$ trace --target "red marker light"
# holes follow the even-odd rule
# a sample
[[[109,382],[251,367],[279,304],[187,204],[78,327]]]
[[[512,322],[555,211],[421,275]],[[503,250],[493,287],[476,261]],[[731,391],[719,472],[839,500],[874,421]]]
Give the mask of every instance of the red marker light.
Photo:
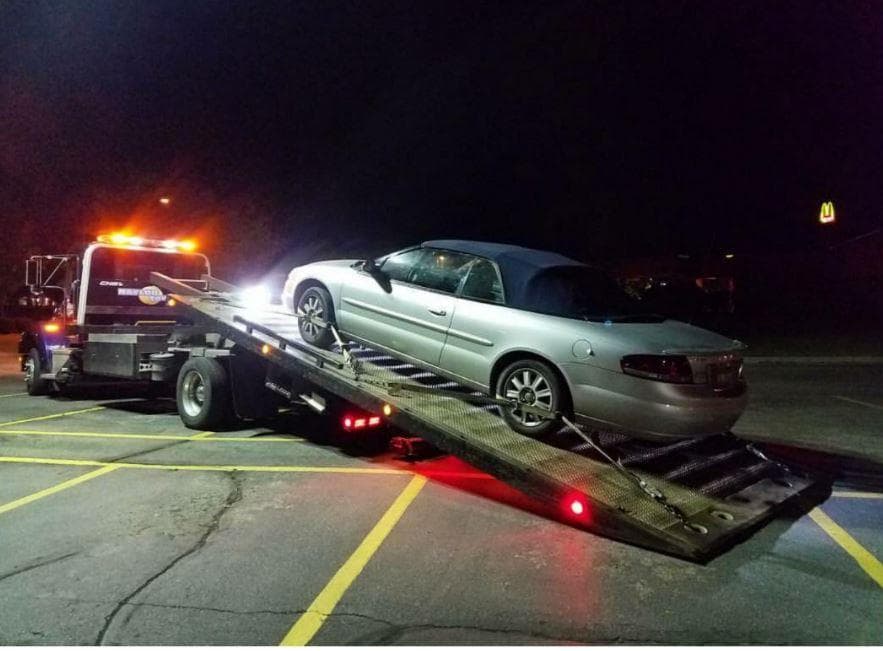
[[[354,421],[353,427],[356,429],[360,429],[365,427],[367,423],[366,419],[364,418],[359,418]]]
[[[345,429],[349,429],[353,426],[353,422],[352,418],[346,416],[343,420],[343,425]]]
[[[371,426],[376,426],[380,424],[381,420],[379,416],[373,416],[368,419],[368,425]]]
[[[581,500],[577,499],[573,499],[570,503],[569,507],[570,511],[573,515],[580,516],[584,514],[586,509],[585,504]]]

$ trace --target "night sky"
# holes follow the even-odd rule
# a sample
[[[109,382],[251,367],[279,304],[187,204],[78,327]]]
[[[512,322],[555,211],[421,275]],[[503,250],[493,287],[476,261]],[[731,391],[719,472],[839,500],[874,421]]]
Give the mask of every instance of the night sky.
[[[834,200],[843,237],[880,226],[883,181],[883,2],[596,2],[566,3],[353,2],[17,1],[0,3],[0,226],[11,244],[0,255],[7,267],[29,249],[72,249],[100,228],[127,225],[160,235],[197,233],[222,265],[263,269],[301,259],[362,249],[378,253],[434,236],[490,239],[555,249],[590,261],[714,248],[739,251],[808,245],[815,241],[819,203]],[[168,209],[156,202],[163,193],[174,197]]]

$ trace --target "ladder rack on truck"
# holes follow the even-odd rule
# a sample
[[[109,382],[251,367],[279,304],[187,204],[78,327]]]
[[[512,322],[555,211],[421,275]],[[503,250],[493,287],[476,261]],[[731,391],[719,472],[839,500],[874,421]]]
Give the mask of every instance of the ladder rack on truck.
[[[335,352],[316,348],[300,339],[297,317],[269,307],[254,310],[237,301],[233,285],[205,276],[205,291],[155,272],[150,280],[171,294],[205,331],[217,334],[254,359],[262,359],[263,384],[285,394],[284,382],[303,382],[374,413],[385,413],[387,421],[533,496],[573,525],[616,539],[693,560],[705,560],[722,551],[769,518],[778,506],[810,490],[816,483],[767,458],[760,449],[727,433],[703,439],[653,444],[608,432],[585,432],[568,424],[556,435],[542,441],[515,433],[500,416],[498,402],[384,354],[350,343]]]

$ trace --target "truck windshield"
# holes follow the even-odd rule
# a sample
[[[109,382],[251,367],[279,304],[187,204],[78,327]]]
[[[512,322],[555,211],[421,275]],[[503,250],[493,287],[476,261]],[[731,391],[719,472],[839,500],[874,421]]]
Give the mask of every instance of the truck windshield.
[[[205,259],[202,255],[177,252],[145,251],[121,249],[101,248],[94,251],[91,262],[91,278],[101,280],[117,280],[149,284],[151,271],[156,271],[177,279],[200,279],[202,275],[208,273]]]
[[[185,280],[195,286],[201,283],[201,275],[210,273],[204,255],[175,251],[171,252],[134,250],[122,248],[99,247],[93,251],[88,270],[88,286],[83,288],[86,292],[82,323],[98,325],[130,324],[146,320],[181,320],[179,310],[168,303],[168,297],[162,289],[151,282],[150,273],[155,271],[179,280]]]

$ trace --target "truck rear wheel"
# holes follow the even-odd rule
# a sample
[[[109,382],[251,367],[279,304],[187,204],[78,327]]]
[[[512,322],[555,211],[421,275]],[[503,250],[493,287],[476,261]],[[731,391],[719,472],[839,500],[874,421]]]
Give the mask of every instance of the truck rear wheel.
[[[28,354],[28,358],[25,362],[25,382],[27,393],[32,396],[48,394],[50,390],[50,382],[40,377],[43,371],[41,358],[37,349],[31,348]]]
[[[228,375],[223,365],[214,358],[194,357],[185,362],[182,366],[178,376],[176,394],[179,415],[186,426],[193,429],[216,429],[228,423],[232,417],[232,397]]]

